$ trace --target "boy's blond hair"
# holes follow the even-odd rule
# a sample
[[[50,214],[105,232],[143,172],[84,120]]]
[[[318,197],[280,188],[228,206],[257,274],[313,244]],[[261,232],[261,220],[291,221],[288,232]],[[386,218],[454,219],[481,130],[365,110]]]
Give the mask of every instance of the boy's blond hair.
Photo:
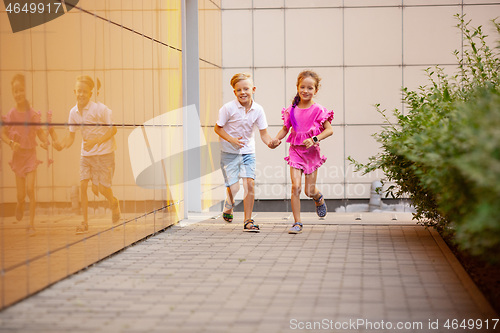
[[[244,80],[250,80],[253,86],[253,84],[252,75],[249,73],[238,73],[232,76],[230,83],[233,88],[234,88],[237,83]]]
[[[78,76],[76,79],[77,82],[82,82],[86,84],[90,87],[90,90],[93,90],[94,88],[94,83],[93,79],[89,76],[85,75],[80,75],[82,76]]]

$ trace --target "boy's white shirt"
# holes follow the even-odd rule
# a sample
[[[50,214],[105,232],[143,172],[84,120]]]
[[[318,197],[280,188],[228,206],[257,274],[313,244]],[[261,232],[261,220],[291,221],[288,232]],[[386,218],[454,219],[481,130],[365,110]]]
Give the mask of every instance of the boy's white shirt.
[[[84,142],[98,137],[102,137],[110,128],[109,126],[77,126],[82,124],[97,125],[112,125],[112,111],[105,105],[101,103],[97,103],[90,101],[83,109],[81,114],[78,109],[78,105],[76,105],[71,109],[68,122],[70,132],[75,132],[80,129],[82,134],[81,156],[87,156],[102,155],[111,153],[116,149],[116,145],[114,136],[110,139],[100,145],[96,145],[89,151],[84,150]]]
[[[264,111],[264,109],[259,104],[252,100],[252,105],[249,111],[245,113],[245,107],[240,104],[237,100],[233,100],[223,105],[219,111],[219,118],[216,123],[217,125],[221,127],[231,136],[237,138],[242,137],[241,141],[245,144],[241,149],[236,148],[230,143],[220,137],[221,149],[224,152],[236,154],[246,154],[255,153],[255,142],[254,129],[255,125],[259,130],[267,129],[268,125]]]

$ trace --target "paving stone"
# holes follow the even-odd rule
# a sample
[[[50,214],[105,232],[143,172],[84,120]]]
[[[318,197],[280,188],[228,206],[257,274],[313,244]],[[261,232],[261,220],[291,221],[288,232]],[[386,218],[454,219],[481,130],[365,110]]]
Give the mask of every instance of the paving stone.
[[[344,221],[341,214],[330,214],[321,222],[313,213],[304,215],[304,233],[290,236],[287,232],[290,222],[281,220],[283,213],[260,213],[262,232],[254,235],[243,233],[241,223],[226,224],[219,219],[172,227],[44,290],[39,293],[0,312],[0,332],[112,332],[136,333],[141,332],[266,332],[291,332],[291,319],[313,322],[327,319],[337,322],[366,318],[376,321],[420,319],[424,321],[451,318],[497,318],[468,277],[449,262],[444,252],[449,250],[438,246],[433,232],[400,216],[397,222],[385,221],[375,213],[364,213],[361,223],[356,223],[351,216]]]

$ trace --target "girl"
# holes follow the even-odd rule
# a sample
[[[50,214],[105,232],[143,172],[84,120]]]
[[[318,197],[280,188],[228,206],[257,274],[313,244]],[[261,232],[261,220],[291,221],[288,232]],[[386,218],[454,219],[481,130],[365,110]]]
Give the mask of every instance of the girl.
[[[317,216],[322,217],[326,216],[327,208],[322,195],[316,187],[317,170],[327,159],[320,154],[319,142],[333,134],[331,122],[335,113],[314,102],[313,98],[318,91],[321,79],[315,72],[306,70],[299,74],[297,80],[297,93],[291,106],[282,110],[282,118],[285,124],[272,142],[277,145],[288,133],[291,127],[290,135],[286,141],[290,143],[289,156],[284,158],[290,166],[290,174],[292,183],[291,196],[292,210],[295,222],[288,233],[294,234],[301,233],[303,227],[300,216],[300,198],[302,173],[305,173],[305,194],[315,200]]]
[[[25,201],[25,197],[27,193],[30,203],[29,211],[30,213],[30,221],[28,229],[28,233],[34,233],[34,222],[36,201],[34,188],[36,177],[36,169],[39,163],[43,163],[36,157],[37,136],[42,142],[41,147],[47,150],[48,142],[46,132],[38,124],[41,118],[40,114],[31,108],[29,103],[26,99],[25,90],[25,79],[23,75],[19,74],[14,76],[11,82],[13,95],[16,104],[3,119],[4,122],[11,123],[4,126],[2,133],[2,140],[8,144],[13,151],[13,155],[12,159],[9,163],[16,177],[17,197],[17,202],[15,214],[17,220],[19,221],[23,218]]]

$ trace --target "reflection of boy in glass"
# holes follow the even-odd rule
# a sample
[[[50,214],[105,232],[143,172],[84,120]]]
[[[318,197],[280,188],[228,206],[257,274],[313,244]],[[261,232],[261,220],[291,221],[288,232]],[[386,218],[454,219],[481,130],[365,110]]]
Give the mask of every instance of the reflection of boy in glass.
[[[46,133],[39,124],[41,120],[41,115],[32,108],[26,98],[25,89],[25,79],[23,75],[17,73],[12,80],[12,91],[16,104],[3,119],[4,122],[11,123],[4,126],[1,135],[3,141],[9,145],[13,152],[12,160],[9,163],[16,177],[17,197],[17,202],[15,214],[17,220],[19,221],[23,218],[24,212],[25,198],[27,193],[30,203],[30,223],[28,228],[28,232],[34,234],[34,222],[36,201],[35,194],[36,168],[42,162],[37,159],[36,150],[37,143],[36,136],[42,141],[41,147],[47,150],[48,140]]]
[[[115,153],[116,145],[114,137],[117,131],[112,125],[112,112],[108,107],[101,103],[97,103],[90,100],[94,86],[93,80],[88,76],[80,76],[77,78],[74,92],[78,103],[71,110],[69,116],[69,135],[63,140],[62,145],[65,148],[70,147],[74,142],[76,130],[81,130],[83,140],[81,149],[80,172],[82,203],[82,209],[84,220],[81,225],[76,229],[77,234],[87,232],[88,230],[88,202],[87,189],[89,180],[92,180],[92,190],[95,195],[103,194],[110,204],[112,209],[112,220],[115,224],[120,218],[120,211],[118,198],[114,197],[111,187],[115,166]]]

